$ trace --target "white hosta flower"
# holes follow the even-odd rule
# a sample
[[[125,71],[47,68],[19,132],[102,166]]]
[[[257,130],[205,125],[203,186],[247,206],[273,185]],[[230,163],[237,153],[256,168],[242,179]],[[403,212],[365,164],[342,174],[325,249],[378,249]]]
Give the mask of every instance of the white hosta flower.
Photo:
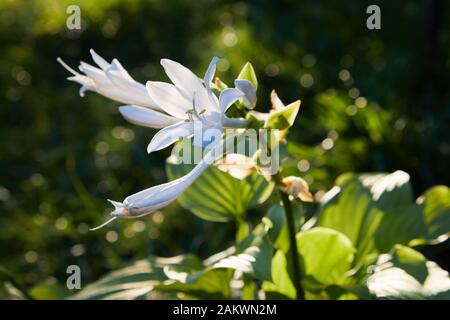
[[[113,217],[101,225],[92,229],[92,231],[101,228],[112,221],[118,218],[135,218],[144,216],[164,207],[171,203],[189,187],[214,161],[222,156],[227,144],[234,142],[236,135],[232,134],[225,139],[219,141],[209,148],[209,150],[202,159],[189,173],[184,176],[172,181],[146,189],[130,196],[126,197],[123,202],[108,200],[115,208],[111,215]]]
[[[240,90],[233,88],[223,90],[218,99],[210,87],[219,58],[213,58],[202,80],[185,67],[178,63],[167,59],[162,59],[161,63],[173,84],[149,81],[146,86],[134,80],[115,58],[110,64],[91,49],[91,55],[98,68],[81,61],[79,68],[84,74],[79,73],[71,68],[59,58],[57,60],[69,71],[74,75],[67,78],[82,85],[79,95],[83,96],[86,90],[94,91],[108,98],[128,104],[119,108],[120,114],[132,124],[161,129],[154,137],[147,148],[149,153],[166,147],[181,138],[194,135],[194,144],[203,146],[213,141],[217,141],[222,132],[224,113],[233,103],[244,95]]]
[[[244,95],[240,90],[234,88],[230,88],[223,90],[218,99],[211,89],[211,82],[214,76],[216,65],[219,59],[214,57],[210,63],[204,77],[203,81],[191,71],[177,62],[166,59],[161,59],[161,64],[173,84],[161,82],[148,81],[146,85],[149,94],[152,99],[161,109],[174,118],[178,119],[177,123],[166,127],[158,132],[153,138],[147,148],[148,153],[162,149],[172,144],[181,138],[194,135],[194,144],[199,145],[204,145],[211,141],[204,136],[210,131],[210,135],[215,137],[222,132],[225,111],[236,101]]]
[[[91,48],[90,53],[98,68],[82,61],[79,66],[80,71],[85,74],[82,74],[69,67],[62,59],[58,58],[57,61],[70,72],[74,75],[67,79],[76,82],[82,85],[80,89],[80,95],[84,97],[84,92],[88,90],[96,92],[106,97],[119,102],[127,104],[134,105],[155,109],[160,109],[156,103],[151,98],[148,94],[144,85],[134,80],[123,67],[117,59],[113,59],[110,64],[100,56]]]

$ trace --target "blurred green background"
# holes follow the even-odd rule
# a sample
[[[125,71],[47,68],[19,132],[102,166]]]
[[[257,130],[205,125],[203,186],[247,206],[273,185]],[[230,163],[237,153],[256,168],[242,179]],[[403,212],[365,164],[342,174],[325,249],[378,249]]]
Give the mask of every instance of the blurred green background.
[[[274,88],[285,103],[301,98],[302,106],[297,122],[289,136],[289,158],[285,163],[285,172],[303,176],[319,195],[331,187],[338,174],[349,171],[362,172],[403,170],[409,173],[417,196],[434,184],[449,184],[450,133],[450,57],[448,4],[443,1],[369,1],[349,0],[340,2],[294,1],[241,1],[187,0],[175,1],[99,0],[95,1],[1,0],[0,5],[0,135],[0,265],[14,275],[17,281],[29,288],[39,284],[65,283],[67,265],[74,264],[81,266],[84,285],[108,271],[152,254],[166,256],[192,252],[204,257],[227,247],[233,239],[234,224],[204,222],[175,204],[141,220],[120,221],[96,232],[88,232],[88,228],[104,221],[111,208],[105,199],[122,200],[126,195],[165,181],[164,161],[170,149],[147,156],[146,147],[154,131],[129,124],[118,113],[118,104],[93,93],[87,93],[85,99],[78,96],[78,85],[64,80],[69,74],[55,60],[59,56],[75,68],[80,60],[91,62],[88,49],[93,48],[108,61],[116,57],[137,81],[166,80],[158,60],[166,57],[181,62],[202,76],[213,54],[222,58],[217,75],[230,85],[246,61],[251,61],[259,77],[258,109],[265,112],[270,106],[269,93]],[[376,3],[382,8],[382,30],[366,29],[366,6]],[[66,29],[67,5],[76,4],[81,7],[82,31],[70,31]],[[426,253],[446,269],[450,268],[449,241]],[[6,295],[0,288],[0,298]]]

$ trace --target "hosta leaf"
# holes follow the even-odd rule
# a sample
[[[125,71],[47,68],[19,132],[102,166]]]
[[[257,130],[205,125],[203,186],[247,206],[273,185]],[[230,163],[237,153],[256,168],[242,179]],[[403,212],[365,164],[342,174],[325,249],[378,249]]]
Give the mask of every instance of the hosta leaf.
[[[347,291],[342,290],[337,294],[329,289],[346,283],[348,278],[347,273],[351,270],[355,249],[348,238],[341,233],[331,229],[318,227],[298,233],[296,237],[299,257],[302,287],[306,290],[306,298],[319,299],[329,298],[332,293],[336,298]],[[272,270],[273,280],[264,282],[263,287],[268,298],[275,299],[293,299],[296,295],[294,284],[291,255],[291,251],[285,252],[278,250],[272,260]]]
[[[414,202],[408,174],[402,171],[397,171],[391,174],[368,174],[360,175],[346,174],[337,179],[337,185],[326,194],[319,210],[319,216],[317,225],[332,228],[346,234],[358,250],[356,260],[357,264],[370,255],[388,252],[396,244],[420,243],[443,240],[448,230],[450,217],[449,202],[449,192],[447,187],[437,187],[432,189],[421,198],[422,203],[418,204]]]
[[[377,298],[390,299],[450,299],[450,278],[448,272],[440,268],[436,263],[429,261],[420,253],[408,247],[397,245],[390,254],[384,254],[380,256],[375,267],[372,270],[372,274],[366,279],[367,288],[370,294]]]
[[[257,205],[265,201],[271,195],[273,188],[273,184],[268,184],[263,177],[255,173],[244,179],[240,180],[233,177],[211,166],[178,198],[179,203],[185,208],[189,210],[201,218],[206,220],[222,222],[226,221],[239,219],[249,208]],[[167,163],[166,168],[168,176],[172,180],[187,174],[192,168],[192,166]]]
[[[231,291],[230,282],[235,271],[239,271],[243,273],[247,276],[262,280],[271,280],[271,268],[272,248],[267,237],[268,226],[261,224],[256,227],[254,231],[243,240],[236,245],[229,248],[210,257],[202,262],[196,259],[184,260],[184,264],[172,264],[165,267],[164,272],[168,280],[161,282],[155,286],[155,290],[162,292],[171,292],[182,293],[182,298],[205,299],[227,299],[231,298]]]
[[[355,250],[350,240],[343,234],[335,230],[320,227],[316,227],[306,231],[298,233],[296,237],[301,268],[302,278],[306,285],[313,283],[319,283],[324,285],[339,284],[344,283],[347,277],[346,273],[350,270],[353,262]]]
[[[102,299],[124,299],[128,300],[142,298],[151,292],[155,285],[161,281],[167,279],[163,272],[162,267],[157,258],[150,258],[146,260],[141,260],[126,268],[114,271],[108,274],[99,280],[87,286],[79,292],[69,298],[72,299],[87,299],[91,300]]]
[[[225,269],[207,269],[209,270],[199,271],[191,274],[182,281],[172,280],[168,280],[163,283],[156,285],[155,289],[161,292],[171,292],[181,294],[180,298],[191,299],[227,299],[231,298],[231,293],[230,282],[232,278],[232,274],[231,270]]]
[[[446,186],[435,186],[426,191],[423,196],[419,197],[418,202],[422,209],[422,213],[427,232],[421,238],[416,240],[416,242],[431,242],[433,243],[445,241],[450,235],[450,189]]]
[[[271,271],[272,247],[267,236],[267,227],[263,224],[261,224],[256,227],[254,231],[242,241],[226,250],[212,256],[203,262],[210,268],[228,268],[241,271],[254,277],[261,280],[271,280]]]
[[[289,275],[287,268],[287,260],[285,255],[282,250],[277,250],[272,260],[271,267],[273,271],[272,278],[272,282],[266,280],[263,284],[263,289],[268,299],[296,299],[296,293],[295,288]]]

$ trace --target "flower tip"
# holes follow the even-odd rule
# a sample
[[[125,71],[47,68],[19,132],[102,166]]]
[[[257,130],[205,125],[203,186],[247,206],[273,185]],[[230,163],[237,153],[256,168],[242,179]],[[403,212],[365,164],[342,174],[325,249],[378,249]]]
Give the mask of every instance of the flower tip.
[[[75,76],[79,75],[79,73],[73,69],[68,65],[59,57],[57,57],[56,61],[59,63],[67,70]]]
[[[117,216],[115,216],[113,217],[100,225],[96,227],[88,229],[90,230],[88,231],[94,231],[98,230],[102,228],[111,222],[117,219]]]
[[[130,110],[131,106],[129,105],[123,105],[119,107],[119,113],[123,116],[125,117],[126,112],[129,110]]]

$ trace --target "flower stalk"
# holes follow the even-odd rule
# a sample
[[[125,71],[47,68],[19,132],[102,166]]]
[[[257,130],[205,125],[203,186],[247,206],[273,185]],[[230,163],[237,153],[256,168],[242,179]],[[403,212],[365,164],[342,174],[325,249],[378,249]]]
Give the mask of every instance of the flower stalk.
[[[305,300],[304,291],[301,284],[300,267],[296,237],[296,231],[294,215],[289,197],[286,193],[281,190],[282,184],[280,175],[276,175],[275,178],[276,183],[277,183],[280,196],[283,206],[285,212],[288,229],[289,238],[291,255],[293,268],[293,275],[294,285],[296,292],[296,296],[297,300]]]
[[[246,119],[242,118],[229,118],[224,116],[222,119],[222,123],[223,127],[232,128],[246,128],[248,124]]]

